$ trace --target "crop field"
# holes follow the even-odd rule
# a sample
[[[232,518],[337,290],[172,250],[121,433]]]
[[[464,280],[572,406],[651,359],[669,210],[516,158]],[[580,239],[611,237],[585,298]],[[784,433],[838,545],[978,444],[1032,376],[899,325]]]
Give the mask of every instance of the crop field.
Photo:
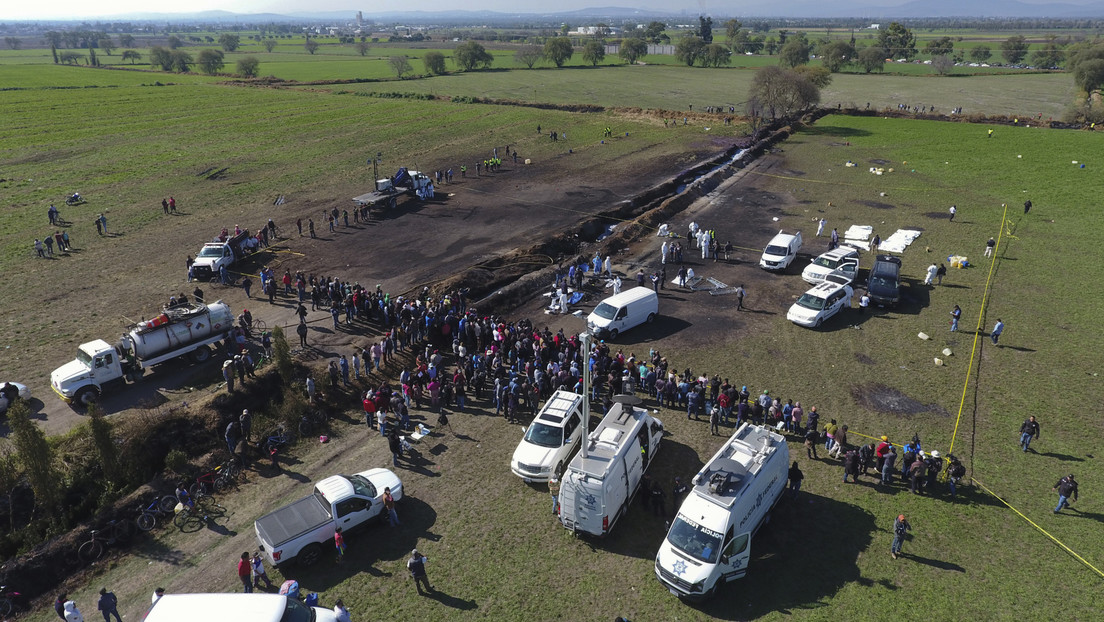
[[[678,232],[693,218],[740,248],[733,263],[692,265],[729,283],[747,282],[750,313],[735,313],[728,297],[667,290],[655,328],[627,335],[621,347],[640,355],[657,347],[674,363],[813,406],[859,434],[905,441],[917,432],[926,447],[962,456],[975,482],[954,501],[841,482],[838,461],[808,459],[797,442],[790,449],[807,474],[801,499],[782,503],[755,544],[750,574],[710,603],[692,608],[662,590],[651,569],[665,524],[636,505],[605,541],[575,539],[553,521],[547,489],[523,485],[506,466],[521,431],[492,416],[484,401],[420,448],[420,459],[399,469],[410,497],[399,507],[402,528],[372,527],[351,537],[349,563],[287,571],[327,603],[343,597],[357,619],[373,618],[384,602],[394,619],[657,619],[865,619],[910,610],[934,619],[1096,619],[1100,610],[1104,541],[1100,540],[1099,443],[1104,427],[1092,409],[1104,399],[1099,380],[1101,307],[1095,286],[1104,276],[1093,255],[1099,228],[1100,148],[1097,133],[1029,128],[1027,114],[1059,117],[1073,91],[1068,74],[949,77],[835,75],[823,102],[892,107],[899,103],[963,106],[970,113],[1026,115],[1018,127],[830,115],[803,130],[672,224]],[[606,177],[631,178],[635,165],[667,160],[671,169],[743,126],[705,130],[706,118],[666,129],[661,116],[620,112],[588,115],[532,108],[357,96],[383,90],[675,110],[742,103],[752,71],[655,66],[476,72],[415,81],[284,89],[225,85],[201,76],[36,65],[16,59],[0,65],[0,94],[0,192],[0,254],[7,278],[0,369],[32,384],[37,397],[53,401],[45,377],[82,340],[113,334],[185,285],[183,257],[224,226],[260,224],[274,213],[282,223],[347,202],[372,183],[368,157],[383,152],[384,171],[403,164],[431,170],[485,157],[490,147],[509,143],[571,187]],[[233,560],[254,547],[253,520],[327,475],[389,464],[386,444],[351,412],[340,414],[329,445],[301,444],[282,476],[256,468],[249,483],[225,499],[227,518],[196,534],[168,532],[94,568],[68,589],[88,616],[101,585],[114,589],[129,620],[141,617],[157,584],[174,591],[234,591]],[[812,233],[820,216],[833,228],[868,223],[884,238],[899,227],[924,231],[904,255],[905,303],[897,310],[847,311],[815,332],[789,324],[784,311],[806,287],[796,274],[771,275],[757,269],[758,250],[777,228],[804,230],[806,243],[799,267],[825,247]],[[669,408],[659,412],[669,431],[651,474],[668,489],[674,475],[691,476],[719,446],[706,425]],[[45,209],[57,203],[79,251],[49,262],[33,258],[29,240],[47,233]],[[419,598],[405,575],[404,558],[415,545],[428,554],[435,597]],[[1069,510],[1053,516],[1055,480],[1073,471],[1087,494]],[[975,265],[952,271],[939,288],[921,285],[924,268],[957,252]],[[622,272],[657,267],[655,238],[643,240],[618,261]],[[892,518],[903,511],[916,529],[900,561],[888,558]],[[370,58],[310,59],[287,71],[334,73],[374,61]],[[1040,417],[1043,436],[1026,455],[1017,446],[1019,423],[1031,413]],[[380,274],[368,268],[353,278],[415,288],[407,274]],[[538,124],[572,134],[572,153],[533,131]],[[537,302],[518,312],[573,332],[574,321],[541,316]],[[965,310],[959,333],[947,333],[948,311],[957,303]],[[420,247],[423,220],[411,215],[403,234]],[[113,235],[97,238],[91,217],[107,213]],[[986,337],[998,316],[1007,326],[999,348]],[[183,214],[162,216],[160,199],[175,195]],[[989,236],[1001,238],[993,264],[980,255]],[[603,145],[600,135],[607,124],[630,136]],[[63,196],[78,189],[90,202],[65,208]],[[368,266],[375,247],[364,241],[348,250],[364,256]],[[55,614],[44,606],[29,617],[45,621]],[[487,203],[510,197],[486,193]]]
[[[693,218],[741,248],[734,263],[691,263],[696,269],[732,283],[747,279],[749,312],[734,312],[729,298],[667,289],[655,328],[627,334],[619,347],[639,355],[657,347],[676,365],[790,398],[850,425],[855,443],[884,433],[900,443],[919,433],[925,447],[962,456],[974,481],[952,502],[947,494],[912,496],[904,489],[840,483],[839,461],[808,459],[797,442],[790,449],[807,476],[800,498],[784,501],[754,544],[749,574],[706,605],[688,606],[674,599],[656,582],[651,565],[665,527],[637,504],[604,540],[575,539],[553,521],[545,488],[524,485],[508,472],[507,461],[521,430],[494,417],[484,401],[418,449],[421,456],[398,469],[410,498],[398,507],[402,528],[372,527],[351,536],[347,563],[269,573],[275,581],[293,577],[328,603],[342,597],[357,616],[369,616],[385,601],[394,619],[637,619],[868,619],[873,611],[921,611],[932,619],[1037,619],[1059,609],[1064,619],[1093,620],[1100,608],[1101,563],[1098,443],[1104,425],[1083,408],[1104,399],[1099,382],[1100,310],[1088,285],[1104,278],[1094,262],[1074,259],[1094,247],[1097,218],[1092,200],[1099,181],[1097,138],[1092,133],[999,127],[990,139],[984,125],[830,116],[792,138],[732,186],[672,223],[679,232]],[[303,447],[280,478],[261,468],[241,490],[225,498],[230,514],[197,534],[164,533],[131,554],[97,568],[70,596],[90,605],[100,585],[113,586],[127,615],[139,615],[156,584],[175,590],[235,590],[232,562],[242,550],[253,550],[252,519],[305,493],[303,483],[334,473],[387,464],[385,443],[347,412],[329,444]],[[778,227],[806,232],[805,258],[819,252],[825,240],[812,235],[819,216],[842,231],[851,224],[872,224],[883,239],[896,228],[919,228],[922,236],[903,254],[904,303],[896,310],[846,311],[816,332],[786,322],[785,309],[805,287],[793,269],[780,276],[759,271],[755,249]],[[720,444],[703,422],[687,420],[678,410],[659,410],[668,432],[651,473],[660,483],[695,472]],[[414,545],[429,556],[434,597],[417,597],[402,564]],[[1071,509],[1054,516],[1053,482],[1072,470],[1087,492]],[[968,256],[972,267],[950,272],[941,286],[922,285],[923,269],[953,253]],[[898,561],[888,556],[893,516],[906,513],[915,530]],[[1019,423],[1029,414],[1040,416],[1043,437],[1025,455],[1017,445]],[[657,241],[645,239],[618,266],[626,272],[655,263]],[[948,310],[957,303],[965,310],[959,333],[947,332]],[[999,316],[1007,324],[1000,348],[990,345],[987,332]],[[1001,238],[992,263],[980,254],[989,235]],[[950,203],[960,208],[954,223],[945,218]],[[547,318],[552,328],[574,326],[567,320]],[[1030,197],[1035,207],[1025,216],[1021,204]],[[47,607],[32,619],[52,619]]]

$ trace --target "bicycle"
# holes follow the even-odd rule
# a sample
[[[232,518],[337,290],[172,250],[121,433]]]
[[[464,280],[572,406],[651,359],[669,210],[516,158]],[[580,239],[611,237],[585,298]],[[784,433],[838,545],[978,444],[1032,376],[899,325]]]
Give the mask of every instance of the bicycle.
[[[14,609],[26,609],[28,606],[28,600],[26,596],[21,593],[14,591],[8,591],[8,586],[4,585],[0,585],[0,617],[6,617],[11,614]]]
[[[266,322],[257,318],[254,318],[250,327],[250,330],[259,334],[264,332],[268,329]]]
[[[206,495],[210,495],[214,492],[221,492],[231,481],[228,476],[231,467],[234,469],[240,469],[231,463],[227,463],[227,465],[221,465],[216,467],[211,471],[198,477],[195,483],[189,488],[189,492],[193,498]]]
[[[262,441],[258,442],[258,447],[261,451],[269,456],[272,466],[278,469],[279,467],[277,457],[279,450],[290,442],[289,438],[286,434],[283,425],[277,427],[275,431],[264,436]]]
[[[103,530],[90,530],[90,540],[80,545],[77,551],[78,558],[85,562],[93,562],[98,560],[103,556],[106,546],[125,543],[130,540],[132,525],[130,520],[111,520]]]
[[[140,505],[138,508],[139,515],[136,520],[137,526],[143,531],[149,531],[156,527],[158,517],[165,516],[173,514],[178,500],[174,495],[166,495],[160,498],[156,498],[147,506]]]
[[[301,416],[298,426],[299,433],[303,437],[310,436],[317,426],[324,426],[329,420],[329,416],[327,412],[320,408],[315,408],[309,410]]]
[[[212,515],[219,516],[224,515],[226,508],[217,503],[213,498],[201,493],[199,497],[194,499],[192,505],[186,505],[182,503],[177,503],[173,524],[183,532],[190,532],[197,531],[211,520]]]

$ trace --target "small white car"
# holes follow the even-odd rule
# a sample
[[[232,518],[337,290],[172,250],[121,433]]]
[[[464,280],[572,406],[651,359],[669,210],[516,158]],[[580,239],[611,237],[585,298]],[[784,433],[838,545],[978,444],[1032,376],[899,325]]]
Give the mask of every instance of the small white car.
[[[21,383],[13,382],[0,382],[0,414],[6,413],[10,405],[11,398],[16,395],[20,398],[26,401],[31,399],[31,392],[29,388]]]
[[[582,437],[587,431],[587,425],[582,418],[583,396],[567,391],[556,391],[526,429],[522,440],[516,448],[511,461],[511,471],[526,482],[545,482],[562,475],[572,456],[579,446]]]
[[[846,246],[841,246],[817,256],[803,271],[801,276],[807,283],[816,284],[822,282],[827,274],[840,269],[851,267],[853,272],[857,273],[859,257],[859,253],[856,249]]]
[[[787,319],[801,326],[808,327],[820,327],[824,321],[836,314],[842,309],[850,307],[853,290],[849,285],[826,281],[808,290],[792,305],[787,314]]]

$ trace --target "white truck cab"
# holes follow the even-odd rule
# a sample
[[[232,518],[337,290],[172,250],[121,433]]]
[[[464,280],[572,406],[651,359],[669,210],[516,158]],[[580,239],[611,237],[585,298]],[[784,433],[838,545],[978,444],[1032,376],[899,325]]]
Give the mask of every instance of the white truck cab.
[[[771,511],[784,492],[788,473],[789,452],[785,439],[766,427],[744,423],[693,478],[694,487],[680,507],[667,535],[656,556],[655,573],[660,582],[674,595],[687,600],[700,600],[713,596],[722,584],[741,578],[747,573],[753,537],[761,526],[767,522]]]
[[[233,620],[237,622],[336,622],[337,618],[333,610],[320,607],[309,607],[293,597],[279,594],[232,594],[228,593],[206,594],[166,594],[155,602],[143,618],[143,622],[193,622],[197,620],[212,622],[219,620]]]
[[[560,491],[560,522],[570,531],[604,537],[624,513],[637,492],[644,474],[653,461],[664,433],[663,423],[645,409],[634,406],[641,400],[631,396],[614,397],[615,402],[596,429],[586,440],[586,456],[581,452],[575,455],[563,476]]]
[[[800,230],[790,235],[782,230],[774,236],[765,248],[760,261],[760,267],[768,270],[781,271],[786,269],[796,257],[802,246],[802,238]]]

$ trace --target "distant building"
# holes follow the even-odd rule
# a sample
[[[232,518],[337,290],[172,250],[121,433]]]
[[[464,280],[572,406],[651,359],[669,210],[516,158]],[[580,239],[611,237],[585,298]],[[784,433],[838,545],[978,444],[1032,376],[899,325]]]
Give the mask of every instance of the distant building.
[[[868,29],[875,30],[879,30],[880,28],[880,24],[878,23],[872,23],[868,28]]]

